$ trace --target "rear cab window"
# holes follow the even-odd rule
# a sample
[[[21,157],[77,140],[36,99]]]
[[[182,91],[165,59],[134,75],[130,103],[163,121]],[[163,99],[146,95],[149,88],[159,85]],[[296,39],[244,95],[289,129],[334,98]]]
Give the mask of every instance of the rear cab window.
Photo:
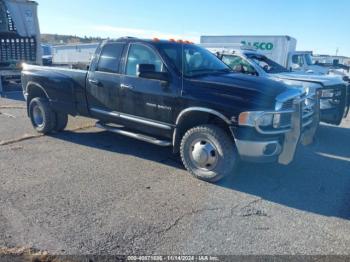
[[[119,73],[120,66],[121,60],[122,55],[125,44],[123,43],[106,43],[102,48],[98,62],[96,67],[96,71],[110,73]]]

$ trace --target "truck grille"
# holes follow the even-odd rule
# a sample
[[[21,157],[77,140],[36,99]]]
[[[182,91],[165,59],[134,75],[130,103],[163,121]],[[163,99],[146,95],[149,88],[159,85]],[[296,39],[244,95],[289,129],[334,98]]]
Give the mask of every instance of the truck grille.
[[[316,94],[306,94],[308,95],[304,95],[301,99],[302,113],[302,117],[303,127],[305,127],[311,124],[313,120],[313,116],[316,110],[315,111],[317,105],[316,101],[317,97]],[[289,128],[291,124],[291,115],[289,114],[283,114],[282,116],[281,114],[280,127],[283,128]],[[283,103],[282,110],[292,110],[294,101],[295,100],[291,99]]]
[[[13,37],[0,38],[0,63],[5,64],[3,63],[24,62],[32,62],[36,61],[37,55],[37,50],[36,39],[33,37],[25,37],[15,36]]]

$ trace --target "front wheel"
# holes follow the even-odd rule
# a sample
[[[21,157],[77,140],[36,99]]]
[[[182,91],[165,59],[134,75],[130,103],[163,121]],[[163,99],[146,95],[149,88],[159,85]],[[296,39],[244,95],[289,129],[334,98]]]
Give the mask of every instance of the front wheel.
[[[36,130],[37,132],[45,134],[50,133],[54,128],[56,124],[56,119],[55,114],[51,108],[47,99],[38,97],[31,100],[29,106],[29,116],[31,120],[33,126]]]
[[[234,173],[237,161],[237,155],[234,143],[225,131],[214,125],[202,125],[188,130],[182,139],[180,149],[182,161],[187,170],[194,176],[199,179],[210,182],[216,182],[225,177]]]

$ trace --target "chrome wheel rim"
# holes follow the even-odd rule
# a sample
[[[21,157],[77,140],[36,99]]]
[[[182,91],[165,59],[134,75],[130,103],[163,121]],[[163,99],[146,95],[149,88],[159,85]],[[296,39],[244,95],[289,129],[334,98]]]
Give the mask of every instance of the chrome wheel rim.
[[[41,108],[37,105],[35,105],[33,109],[33,121],[35,125],[35,126],[39,127],[43,126],[44,122],[43,112],[42,112]]]
[[[217,148],[215,146],[210,140],[206,139],[197,139],[191,143],[189,155],[192,162],[196,167],[205,171],[209,171],[214,170],[218,162],[219,156]]]

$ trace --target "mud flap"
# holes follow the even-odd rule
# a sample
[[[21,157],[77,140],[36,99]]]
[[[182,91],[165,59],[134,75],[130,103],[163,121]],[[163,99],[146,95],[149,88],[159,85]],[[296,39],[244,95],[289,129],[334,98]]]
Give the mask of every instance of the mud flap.
[[[302,126],[302,106],[299,100],[298,102],[293,105],[294,111],[292,115],[291,122],[292,126],[291,127],[291,131],[285,134],[284,142],[283,147],[282,153],[279,156],[278,162],[283,165],[287,165],[293,161],[297,146],[299,142],[301,134]]]

